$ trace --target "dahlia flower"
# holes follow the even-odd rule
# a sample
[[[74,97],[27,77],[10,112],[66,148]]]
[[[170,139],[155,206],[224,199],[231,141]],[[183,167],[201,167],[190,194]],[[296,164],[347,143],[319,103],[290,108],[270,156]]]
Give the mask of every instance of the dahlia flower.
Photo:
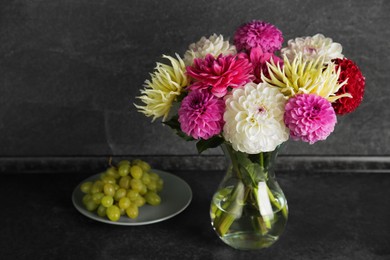
[[[281,49],[283,40],[282,32],[276,27],[272,24],[256,20],[247,23],[238,28],[234,36],[234,42],[238,51],[247,50],[251,50],[252,48],[259,47],[266,53],[272,53]]]
[[[335,42],[330,38],[328,38],[321,34],[317,34],[311,37],[305,37],[292,39],[288,41],[288,47],[282,49],[281,51],[282,55],[286,55],[290,62],[292,62],[297,54],[301,53],[304,60],[316,60],[320,57],[322,57],[324,63],[329,63],[332,59],[339,58],[343,58],[342,49],[341,44]]]
[[[278,63],[276,64],[272,60],[267,64],[269,76],[262,75],[262,80],[272,85],[280,88],[283,94],[289,97],[299,94],[308,94],[310,93],[318,95],[332,102],[342,97],[349,97],[351,94],[345,93],[337,95],[335,94],[347,81],[338,82],[340,71],[335,69],[335,64],[331,63],[325,65],[323,61],[324,61],[322,56],[313,61],[314,60],[305,60],[301,54],[298,54],[291,63],[285,55],[283,69]]]
[[[179,111],[179,121],[183,132],[195,139],[208,139],[213,136],[218,134],[222,131],[223,123],[223,116],[225,105],[223,100],[217,98],[208,91],[206,90],[196,90],[190,92],[182,101]]]
[[[285,96],[280,92],[278,88],[273,87],[265,83],[256,84],[251,82],[247,84],[242,88],[234,89],[231,94],[225,97],[225,101],[226,107],[224,115],[225,124],[223,130],[223,135],[225,139],[231,143],[234,150],[252,154],[263,152],[273,151],[277,146],[285,141],[289,138],[288,129],[283,122],[284,108],[286,101]]]
[[[198,81],[188,87],[190,90],[201,89],[210,89],[212,94],[213,94],[217,97],[222,97],[226,95],[228,91],[228,88],[237,88],[252,80],[253,78],[253,71],[252,66],[247,59],[238,57],[238,55],[234,56],[233,55],[225,56],[220,55],[216,58],[209,54],[203,59],[195,59],[193,66],[187,66],[187,74]]]
[[[337,120],[335,112],[332,107],[331,103],[322,97],[314,94],[300,94],[289,99],[285,107],[284,120],[285,123],[290,130],[291,137],[295,140],[301,140],[312,144],[320,140],[325,140],[334,129]]]
[[[351,94],[351,98],[347,97],[339,98],[336,102],[332,103],[334,109],[336,113],[341,115],[349,113],[355,110],[359,106],[362,101],[364,93],[365,83],[365,79],[357,65],[352,61],[348,59],[344,58],[345,59],[336,59],[332,61],[336,64],[336,69],[340,69],[340,73],[338,81],[341,82],[347,80],[347,83],[342,86],[336,94],[340,94],[347,93]]]
[[[162,56],[170,61],[171,65],[161,63],[157,63],[155,71],[151,76],[151,80],[146,80],[144,86],[145,87],[141,92],[142,95],[136,98],[140,99],[145,105],[138,105],[134,104],[138,111],[144,114],[148,117],[153,117],[152,121],[159,117],[163,117],[163,121],[167,118],[173,102],[181,93],[183,88],[188,85],[188,80],[185,74],[185,64],[178,54],[176,54],[177,59],[164,55]]]
[[[229,41],[225,41],[222,35],[217,36],[216,34],[212,34],[209,38],[203,37],[197,42],[189,45],[189,49],[185,52],[184,57],[184,63],[188,66],[192,65],[195,58],[205,58],[207,54],[211,54],[215,57],[219,56],[220,54],[225,55],[234,55],[237,53],[235,45],[230,45]]]
[[[262,82],[261,77],[261,73],[265,74],[265,76],[269,76],[267,64],[267,62],[269,62],[272,60],[277,63],[283,64],[283,60],[278,57],[272,53],[264,53],[260,47],[256,47],[251,49],[249,57],[250,61],[252,64],[254,72],[255,79],[254,80],[255,83],[259,83]]]

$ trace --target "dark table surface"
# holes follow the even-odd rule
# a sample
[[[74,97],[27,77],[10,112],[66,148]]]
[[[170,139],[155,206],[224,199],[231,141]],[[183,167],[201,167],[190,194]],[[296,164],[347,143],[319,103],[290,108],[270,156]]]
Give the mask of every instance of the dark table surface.
[[[241,251],[230,248],[217,237],[210,225],[209,208],[211,197],[224,173],[220,172],[206,172],[178,171],[173,173],[185,180],[191,186],[193,193],[192,202],[185,211],[166,221],[143,226],[121,226],[106,224],[92,220],[79,213],[73,206],[71,197],[73,189],[83,180],[94,173],[18,174],[1,174],[0,191],[1,203],[0,218],[2,222],[0,236],[0,259],[365,259],[390,259],[390,173],[329,173],[283,172],[277,173],[278,180],[288,200],[290,213],[286,230],[278,242],[270,248],[257,251]]]

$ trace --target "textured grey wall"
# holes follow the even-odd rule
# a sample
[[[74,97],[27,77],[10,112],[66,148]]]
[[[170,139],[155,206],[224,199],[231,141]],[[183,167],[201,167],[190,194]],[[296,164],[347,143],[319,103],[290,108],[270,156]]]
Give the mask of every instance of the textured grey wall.
[[[390,102],[389,72],[390,66],[388,53],[390,36],[390,1],[349,0],[305,1],[292,0],[274,1],[225,1],[198,1],[60,0],[21,0],[0,2],[0,156],[30,156],[169,155],[196,155],[195,144],[183,141],[159,123],[150,123],[150,119],[136,112],[132,105],[142,86],[162,54],[183,54],[189,44],[196,41],[201,37],[217,33],[231,38],[238,25],[253,19],[261,19],[273,23],[282,30],[285,39],[322,33],[343,45],[343,53],[358,64],[366,77],[366,94],[363,104],[352,114],[340,118],[334,133],[325,141],[311,146],[300,142],[290,142],[283,153],[294,155],[306,154],[323,155],[390,155],[390,111],[387,106]],[[207,154],[219,154],[218,149]]]

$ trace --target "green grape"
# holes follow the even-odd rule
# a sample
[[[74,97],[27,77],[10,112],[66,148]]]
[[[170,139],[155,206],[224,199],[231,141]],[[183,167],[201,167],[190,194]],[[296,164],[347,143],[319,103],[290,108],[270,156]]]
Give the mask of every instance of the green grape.
[[[93,183],[89,181],[87,182],[82,183],[81,187],[80,188],[83,193],[89,193]]]
[[[153,180],[147,185],[146,185],[148,190],[153,191],[157,191],[157,182],[154,180]]]
[[[115,201],[119,201],[122,197],[125,197],[127,193],[126,189],[122,188],[120,188],[115,192],[114,199]]]
[[[95,193],[102,192],[103,188],[103,184],[104,185],[102,181],[100,180],[96,180],[93,184],[90,190],[90,191],[91,194]]]
[[[138,165],[142,168],[144,172],[146,172],[150,171],[151,167],[148,163],[144,161],[140,161],[140,163]]]
[[[104,207],[101,203],[97,209],[97,214],[101,217],[105,217],[106,215],[106,209],[108,208]]]
[[[143,183],[143,184],[148,185],[146,184],[150,183],[151,179],[148,173],[145,172],[142,177],[141,180]]]
[[[101,179],[105,185],[107,183],[114,184],[116,183],[116,179],[112,176],[106,175],[101,178]]]
[[[139,192],[140,195],[145,195],[146,194],[148,190],[147,191],[147,186],[143,184],[142,185],[141,190]]]
[[[121,165],[129,165],[130,167],[130,161],[128,160],[121,160],[117,165],[118,169]]]
[[[141,167],[137,165],[135,165],[130,168],[130,172],[131,176],[135,179],[141,179],[142,175],[143,175],[143,171]]]
[[[104,197],[104,193],[100,192],[92,194],[92,199],[95,203],[99,205],[101,203],[101,199]]]
[[[141,195],[136,191],[134,190],[128,190],[127,194],[126,196],[132,201],[133,201]]]
[[[106,183],[103,188],[104,194],[108,196],[114,196],[115,194],[115,188],[114,184],[108,183]]]
[[[146,196],[144,196],[147,203],[154,206],[159,205],[161,203],[161,199],[159,195],[157,193],[150,191],[149,191],[144,195]]]
[[[114,185],[115,192],[116,191],[121,187],[116,183]]]
[[[113,205],[107,208],[106,213],[107,216],[110,220],[115,222],[119,220],[121,215],[120,214],[120,210],[117,206]]]
[[[145,198],[141,196],[140,196],[133,201],[136,206],[138,207],[142,207],[146,202]]]
[[[126,212],[125,209],[119,208],[120,212],[120,215],[123,216],[127,213]]]
[[[98,206],[97,202],[96,204],[92,199],[90,200],[88,200],[85,205],[87,210],[92,212],[92,211],[96,210],[96,209]]]
[[[136,191],[138,192],[142,190],[143,182],[142,184],[141,180],[137,179],[132,179],[130,182],[131,188]]]
[[[126,164],[122,164],[118,169],[118,174],[123,177],[123,176],[127,176],[129,173],[130,169],[130,165]]]
[[[149,173],[151,180],[152,180],[156,181],[160,178],[157,173],[151,172]]]
[[[87,202],[87,201],[92,200],[92,195],[90,194],[85,194],[82,199],[82,202],[85,206]]]
[[[131,203],[130,199],[127,197],[123,197],[119,200],[118,205],[120,209],[125,209],[129,207]]]
[[[101,199],[101,203],[104,207],[108,207],[107,208],[113,205],[114,200],[112,196],[105,196]]]
[[[115,179],[119,178],[119,175],[117,169],[114,167],[109,167],[106,171],[106,175],[109,176],[114,177]]]
[[[134,219],[138,217],[139,213],[138,207],[134,204],[132,204],[126,209],[126,213],[128,217]]]
[[[128,176],[124,176],[122,177],[121,177],[119,181],[119,185],[121,188],[128,189],[130,185],[131,178]]]
[[[158,179],[156,186],[156,190],[159,191],[161,191],[163,188],[164,181],[160,178],[161,179]]]

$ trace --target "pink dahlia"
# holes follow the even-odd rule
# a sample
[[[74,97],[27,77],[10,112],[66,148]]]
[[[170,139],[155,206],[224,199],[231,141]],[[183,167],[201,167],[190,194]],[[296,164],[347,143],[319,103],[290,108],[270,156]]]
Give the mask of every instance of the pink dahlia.
[[[262,72],[266,77],[269,77],[267,62],[271,62],[271,58],[273,60],[275,64],[279,63],[282,67],[284,61],[272,53],[264,53],[260,47],[256,47],[251,49],[249,57],[253,67],[255,79],[253,82],[258,83],[262,82],[261,77]]]
[[[237,88],[249,82],[253,79],[253,71],[252,66],[248,60],[237,55],[232,55],[224,56],[220,55],[216,58],[209,54],[203,59],[194,59],[193,65],[187,67],[187,74],[198,81],[189,87],[190,90],[201,89],[210,89],[211,93],[218,97],[222,97],[226,95],[229,88]]]
[[[281,49],[283,40],[282,34],[280,30],[272,24],[256,20],[247,23],[238,28],[234,36],[234,42],[236,47],[238,51],[247,50],[251,50],[252,48],[259,47],[266,53],[272,53],[276,51]]]
[[[178,113],[179,115],[179,121],[183,132],[196,139],[208,139],[213,136],[219,134],[222,130],[224,122],[223,115],[225,108],[225,104],[223,100],[216,97],[207,90],[196,90],[191,92],[183,99]]]
[[[284,120],[285,124],[289,128],[292,139],[297,140],[301,140],[312,144],[320,140],[325,140],[334,129],[337,120],[335,112],[330,102],[320,96],[313,94],[299,94],[289,99],[285,107]]]
[[[352,94],[352,98],[347,97],[343,97],[337,100],[332,104],[334,109],[337,114],[341,115],[346,114],[352,112],[359,106],[363,99],[365,84],[365,79],[357,65],[352,61],[348,59],[344,58],[345,59],[336,59],[332,60],[336,65],[336,70],[340,69],[340,74],[338,80],[339,83],[343,82],[348,79],[347,83],[339,89],[336,95],[340,95],[346,93]]]

